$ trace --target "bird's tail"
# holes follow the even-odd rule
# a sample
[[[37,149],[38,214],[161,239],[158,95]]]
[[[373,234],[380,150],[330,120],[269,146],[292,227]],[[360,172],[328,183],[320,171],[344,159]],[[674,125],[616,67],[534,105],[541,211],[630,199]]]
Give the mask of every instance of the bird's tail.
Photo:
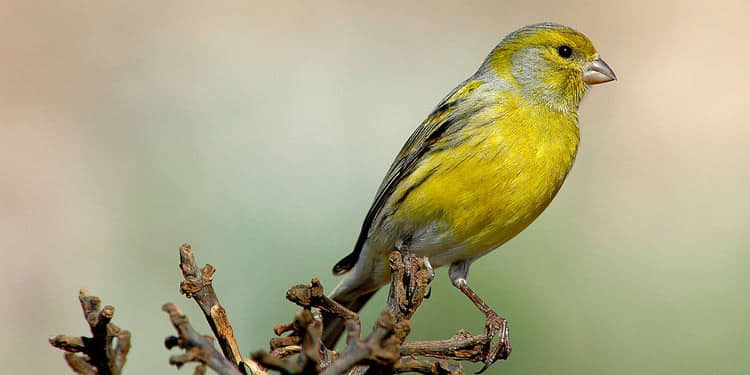
[[[343,332],[345,328],[343,319],[332,314],[324,312],[322,313],[323,321],[323,328],[322,341],[325,346],[330,349],[333,350],[336,344]],[[333,299],[353,312],[359,312],[364,305],[370,300],[377,290],[368,293],[357,295],[350,294],[348,295],[334,296]]]

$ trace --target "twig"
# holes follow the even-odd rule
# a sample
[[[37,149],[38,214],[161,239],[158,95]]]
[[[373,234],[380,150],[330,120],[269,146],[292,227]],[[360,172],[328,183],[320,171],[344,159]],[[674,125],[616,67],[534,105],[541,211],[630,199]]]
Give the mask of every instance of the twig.
[[[398,361],[394,367],[395,373],[401,373],[414,372],[431,375],[460,375],[464,373],[460,363],[450,362],[446,360],[436,360],[438,361],[423,360],[412,357],[405,357]]]
[[[351,311],[337,302],[324,295],[324,289],[319,279],[315,278],[311,280],[311,285],[297,285],[288,290],[285,297],[290,301],[304,308],[315,308],[338,315],[346,320],[359,320],[358,314]]]
[[[360,338],[361,329],[359,323],[351,320],[346,322],[347,336],[347,347],[343,354],[321,373],[321,375],[338,375],[343,374],[359,364],[363,364],[376,363],[384,366],[393,365],[399,359],[398,344],[398,338],[393,335],[396,330],[397,324],[389,312],[382,312],[371,334],[365,339]]]
[[[270,354],[273,357],[280,358],[282,359],[300,353],[302,348],[300,345],[289,345],[272,350]]]
[[[302,345],[292,345],[285,347],[302,354],[294,361],[288,361],[282,358],[289,355],[280,355],[282,347],[273,350],[270,354],[262,351],[253,354],[252,358],[266,367],[280,372],[283,374],[318,374],[320,371],[320,365],[323,354],[320,339],[322,332],[322,324],[319,320],[315,319],[309,309],[305,309],[296,314],[295,322],[291,325],[294,326],[294,333],[286,338],[293,338]]]
[[[332,359],[330,365],[319,363],[323,375],[376,375],[410,372],[455,375],[463,374],[462,365],[447,360],[478,362],[485,360],[489,338],[485,335],[473,336],[462,330],[448,340],[404,342],[411,329],[409,320],[420,306],[428,292],[433,273],[428,260],[414,256],[403,248],[389,254],[391,282],[386,309],[381,315],[372,332],[367,338],[361,338],[361,325],[358,315],[325,296],[319,280],[313,279],[310,285],[298,285],[287,291],[287,299],[304,308],[303,312],[308,312],[314,307],[344,318],[347,331],[347,347],[339,356],[334,352],[324,352]],[[304,355],[295,362],[282,359],[298,353],[311,352],[320,348],[318,342],[310,348],[310,341],[302,338],[310,336],[307,327],[298,317],[294,322],[277,326],[274,331],[278,335],[289,332],[289,336],[271,339],[271,354],[260,353],[255,358],[265,365],[286,374],[303,374],[302,366],[305,362]],[[416,356],[437,358],[438,360],[420,359]]]
[[[302,311],[296,315],[294,322],[275,326],[274,331],[277,336],[289,332],[288,336],[270,339],[271,354],[261,351],[253,354],[253,358],[265,367],[278,371],[284,374],[318,374],[322,368],[328,366],[334,353],[328,350],[321,344],[322,322],[313,316],[311,308],[316,308],[334,313],[352,321],[359,322],[358,315],[332,300],[324,295],[322,285],[318,279],[313,279],[310,285],[298,285],[291,288],[287,291],[286,298],[298,305],[304,307]],[[287,361],[282,359],[298,353],[303,354],[295,361]]]
[[[413,372],[431,375],[462,375],[463,370],[460,364],[447,360],[479,362],[485,360],[491,339],[485,335],[473,336],[462,330],[448,340],[404,342],[411,329],[409,320],[426,297],[433,274],[427,259],[414,256],[404,249],[392,252],[389,257],[391,283],[385,311],[381,314],[369,336],[362,338],[359,315],[326,296],[319,280],[314,278],[309,285],[297,285],[288,290],[286,298],[303,308],[291,323],[276,326],[274,332],[281,337],[271,339],[271,351],[252,354],[253,360],[242,358],[225,311],[219,302],[212,285],[215,270],[210,264],[199,269],[189,244],[180,247],[181,268],[184,278],[180,285],[181,292],[198,303],[216,336],[222,353],[214,347],[212,338],[196,332],[176,305],[169,303],[163,306],[179,335],[166,338],[165,344],[169,349],[178,346],[186,351],[182,354],[171,356],[170,363],[179,367],[189,362],[199,362],[194,374],[203,375],[208,367],[222,375],[242,375],[249,371],[253,375],[268,375],[266,368],[280,372],[285,375],[383,375]],[[52,345],[66,351],[65,360],[76,373],[87,375],[120,375],[130,346],[130,334],[111,323],[114,311],[111,306],[100,307],[100,300],[82,290],[79,298],[93,337],[74,337],[61,335],[49,339]],[[340,354],[327,349],[320,343],[323,329],[320,316],[313,313],[313,308],[333,314],[344,319],[347,335],[347,348]],[[424,359],[416,357],[431,357],[437,360]]]
[[[66,361],[73,371],[79,374],[94,375],[120,375],[130,348],[130,332],[121,330],[111,321],[114,315],[114,307],[107,305],[100,309],[101,302],[98,297],[89,295],[83,288],[79,293],[79,298],[85,318],[90,327],[92,337],[77,337],[62,335],[52,337],[48,340],[52,346],[67,352],[64,357]]]
[[[409,320],[420,306],[428,292],[429,285],[434,275],[427,259],[417,257],[403,248],[396,251],[391,252],[389,259],[389,264],[391,272],[391,281],[387,304],[387,308],[395,317],[399,321]]]
[[[161,309],[168,313],[170,320],[178,333],[177,337],[173,336],[167,337],[165,341],[165,346],[169,349],[178,346],[186,351],[184,354],[171,356],[169,360],[170,364],[180,367],[189,362],[198,362],[209,367],[221,375],[240,375],[242,374],[235,364],[233,363],[223,355],[214,349],[211,338],[200,334],[191,327],[188,319],[174,303],[167,303]],[[205,371],[205,366],[200,367],[195,371]]]
[[[245,369],[242,364],[248,366],[252,375],[263,375],[267,372],[253,360],[243,359],[240,352],[225,310],[220,303],[212,285],[213,276],[215,272],[215,268],[209,264],[200,269],[197,264],[190,244],[183,244],[180,248],[180,266],[184,279],[180,284],[180,292],[189,298],[193,298],[202,310],[225,356],[230,360],[244,373]]]
[[[424,299],[432,274],[426,259],[416,257],[405,251],[393,251],[390,257],[391,274],[392,279],[387,308],[380,316],[371,334],[365,338],[361,338],[361,325],[358,314],[325,296],[322,285],[318,279],[313,279],[310,285],[298,285],[291,288],[286,295],[287,299],[304,308],[292,323],[275,326],[277,336],[290,331],[289,335],[271,340],[271,353],[258,352],[252,357],[265,366],[285,374],[306,374],[313,369],[318,370],[322,369],[321,375],[348,375],[392,373],[415,369],[430,373],[437,373],[443,369],[456,369],[447,365],[443,366],[443,362],[409,360],[398,365],[401,354],[401,344],[409,333],[411,328],[409,320]],[[347,347],[341,355],[325,350],[320,344],[320,335],[309,328],[318,327],[304,317],[311,317],[311,308],[316,308],[343,318],[347,332]],[[294,361],[283,360],[283,358],[299,352],[303,353]],[[314,324],[321,324],[316,318]],[[447,373],[460,373],[460,366],[458,372],[454,371]]]
[[[371,334],[364,340],[360,339],[360,326],[358,322],[347,321],[347,349],[321,374],[330,375],[337,375],[346,373],[358,365],[365,364],[371,365],[366,374],[378,374],[395,372],[394,366],[400,358],[400,346],[411,330],[409,319],[421,304],[427,292],[432,276],[431,270],[426,259],[417,257],[409,253],[405,248],[391,253],[389,257],[391,272],[391,284],[388,297],[386,311],[382,313]]]
[[[484,361],[484,350],[490,339],[485,335],[472,336],[468,332],[461,330],[448,340],[406,342],[401,345],[401,356],[425,356],[437,358],[476,362]]]

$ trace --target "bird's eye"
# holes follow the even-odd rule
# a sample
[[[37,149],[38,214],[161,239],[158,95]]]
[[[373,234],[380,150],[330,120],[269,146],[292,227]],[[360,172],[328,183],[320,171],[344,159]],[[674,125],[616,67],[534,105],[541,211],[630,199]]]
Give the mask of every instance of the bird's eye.
[[[570,58],[572,55],[573,51],[571,47],[566,45],[562,45],[557,48],[557,51],[560,56],[564,58]]]

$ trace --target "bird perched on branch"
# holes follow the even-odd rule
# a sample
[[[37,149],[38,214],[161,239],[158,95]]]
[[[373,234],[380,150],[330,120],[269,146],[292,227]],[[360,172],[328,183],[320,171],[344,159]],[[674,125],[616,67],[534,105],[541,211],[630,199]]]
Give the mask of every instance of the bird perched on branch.
[[[450,264],[449,274],[452,281],[485,315],[487,334],[499,339],[488,349],[484,369],[497,359],[504,359],[511,353],[507,321],[494,312],[466,283],[471,263],[514,237],[538,217],[556,195],[574,162],[579,142],[578,113],[579,104],[589,86],[615,80],[615,73],[599,56],[591,41],[583,34],[563,25],[543,23],[524,27],[507,35],[490,53],[477,72],[449,93],[408,139],[387,173],[366,216],[353,251],[333,266],[334,275],[348,274],[332,294],[333,299],[357,312],[389,278],[388,254],[395,249],[406,249],[416,255],[426,257],[434,268]],[[343,331],[342,320],[325,313],[323,341],[329,348],[333,347]]]

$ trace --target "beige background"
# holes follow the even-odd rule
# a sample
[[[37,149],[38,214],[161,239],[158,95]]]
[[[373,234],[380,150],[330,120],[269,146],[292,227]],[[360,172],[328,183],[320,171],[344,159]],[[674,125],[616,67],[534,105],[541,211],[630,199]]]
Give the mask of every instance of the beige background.
[[[47,345],[46,337],[58,333],[86,333],[75,295],[82,286],[116,307],[116,323],[133,331],[133,346],[126,374],[172,374],[161,339],[174,332],[159,307],[166,301],[177,301],[203,331],[209,332],[194,305],[178,295],[177,247],[191,241],[201,262],[217,265],[217,289],[228,310],[244,353],[265,348],[273,325],[291,320],[295,308],[282,299],[287,286],[318,276],[329,289],[336,284],[329,267],[350,249],[379,181],[404,140],[447,91],[473,72],[501,36],[523,25],[543,21],[566,23],[588,34],[621,81],[592,89],[581,107],[582,146],[576,166],[555,202],[528,231],[473,266],[471,284],[511,322],[514,350],[511,360],[491,368],[493,374],[745,374],[750,368],[744,360],[750,333],[748,328],[749,166],[750,3],[746,1],[679,2],[533,1],[411,2],[283,2],[273,5],[249,2],[151,2],[131,1],[1,2],[0,9],[0,246],[3,274],[0,286],[0,357],[4,373],[67,373],[61,354]],[[480,332],[482,317],[453,289],[441,269],[430,299],[414,320],[414,338],[445,338],[461,327]],[[380,300],[365,311],[369,323],[381,307]]]

